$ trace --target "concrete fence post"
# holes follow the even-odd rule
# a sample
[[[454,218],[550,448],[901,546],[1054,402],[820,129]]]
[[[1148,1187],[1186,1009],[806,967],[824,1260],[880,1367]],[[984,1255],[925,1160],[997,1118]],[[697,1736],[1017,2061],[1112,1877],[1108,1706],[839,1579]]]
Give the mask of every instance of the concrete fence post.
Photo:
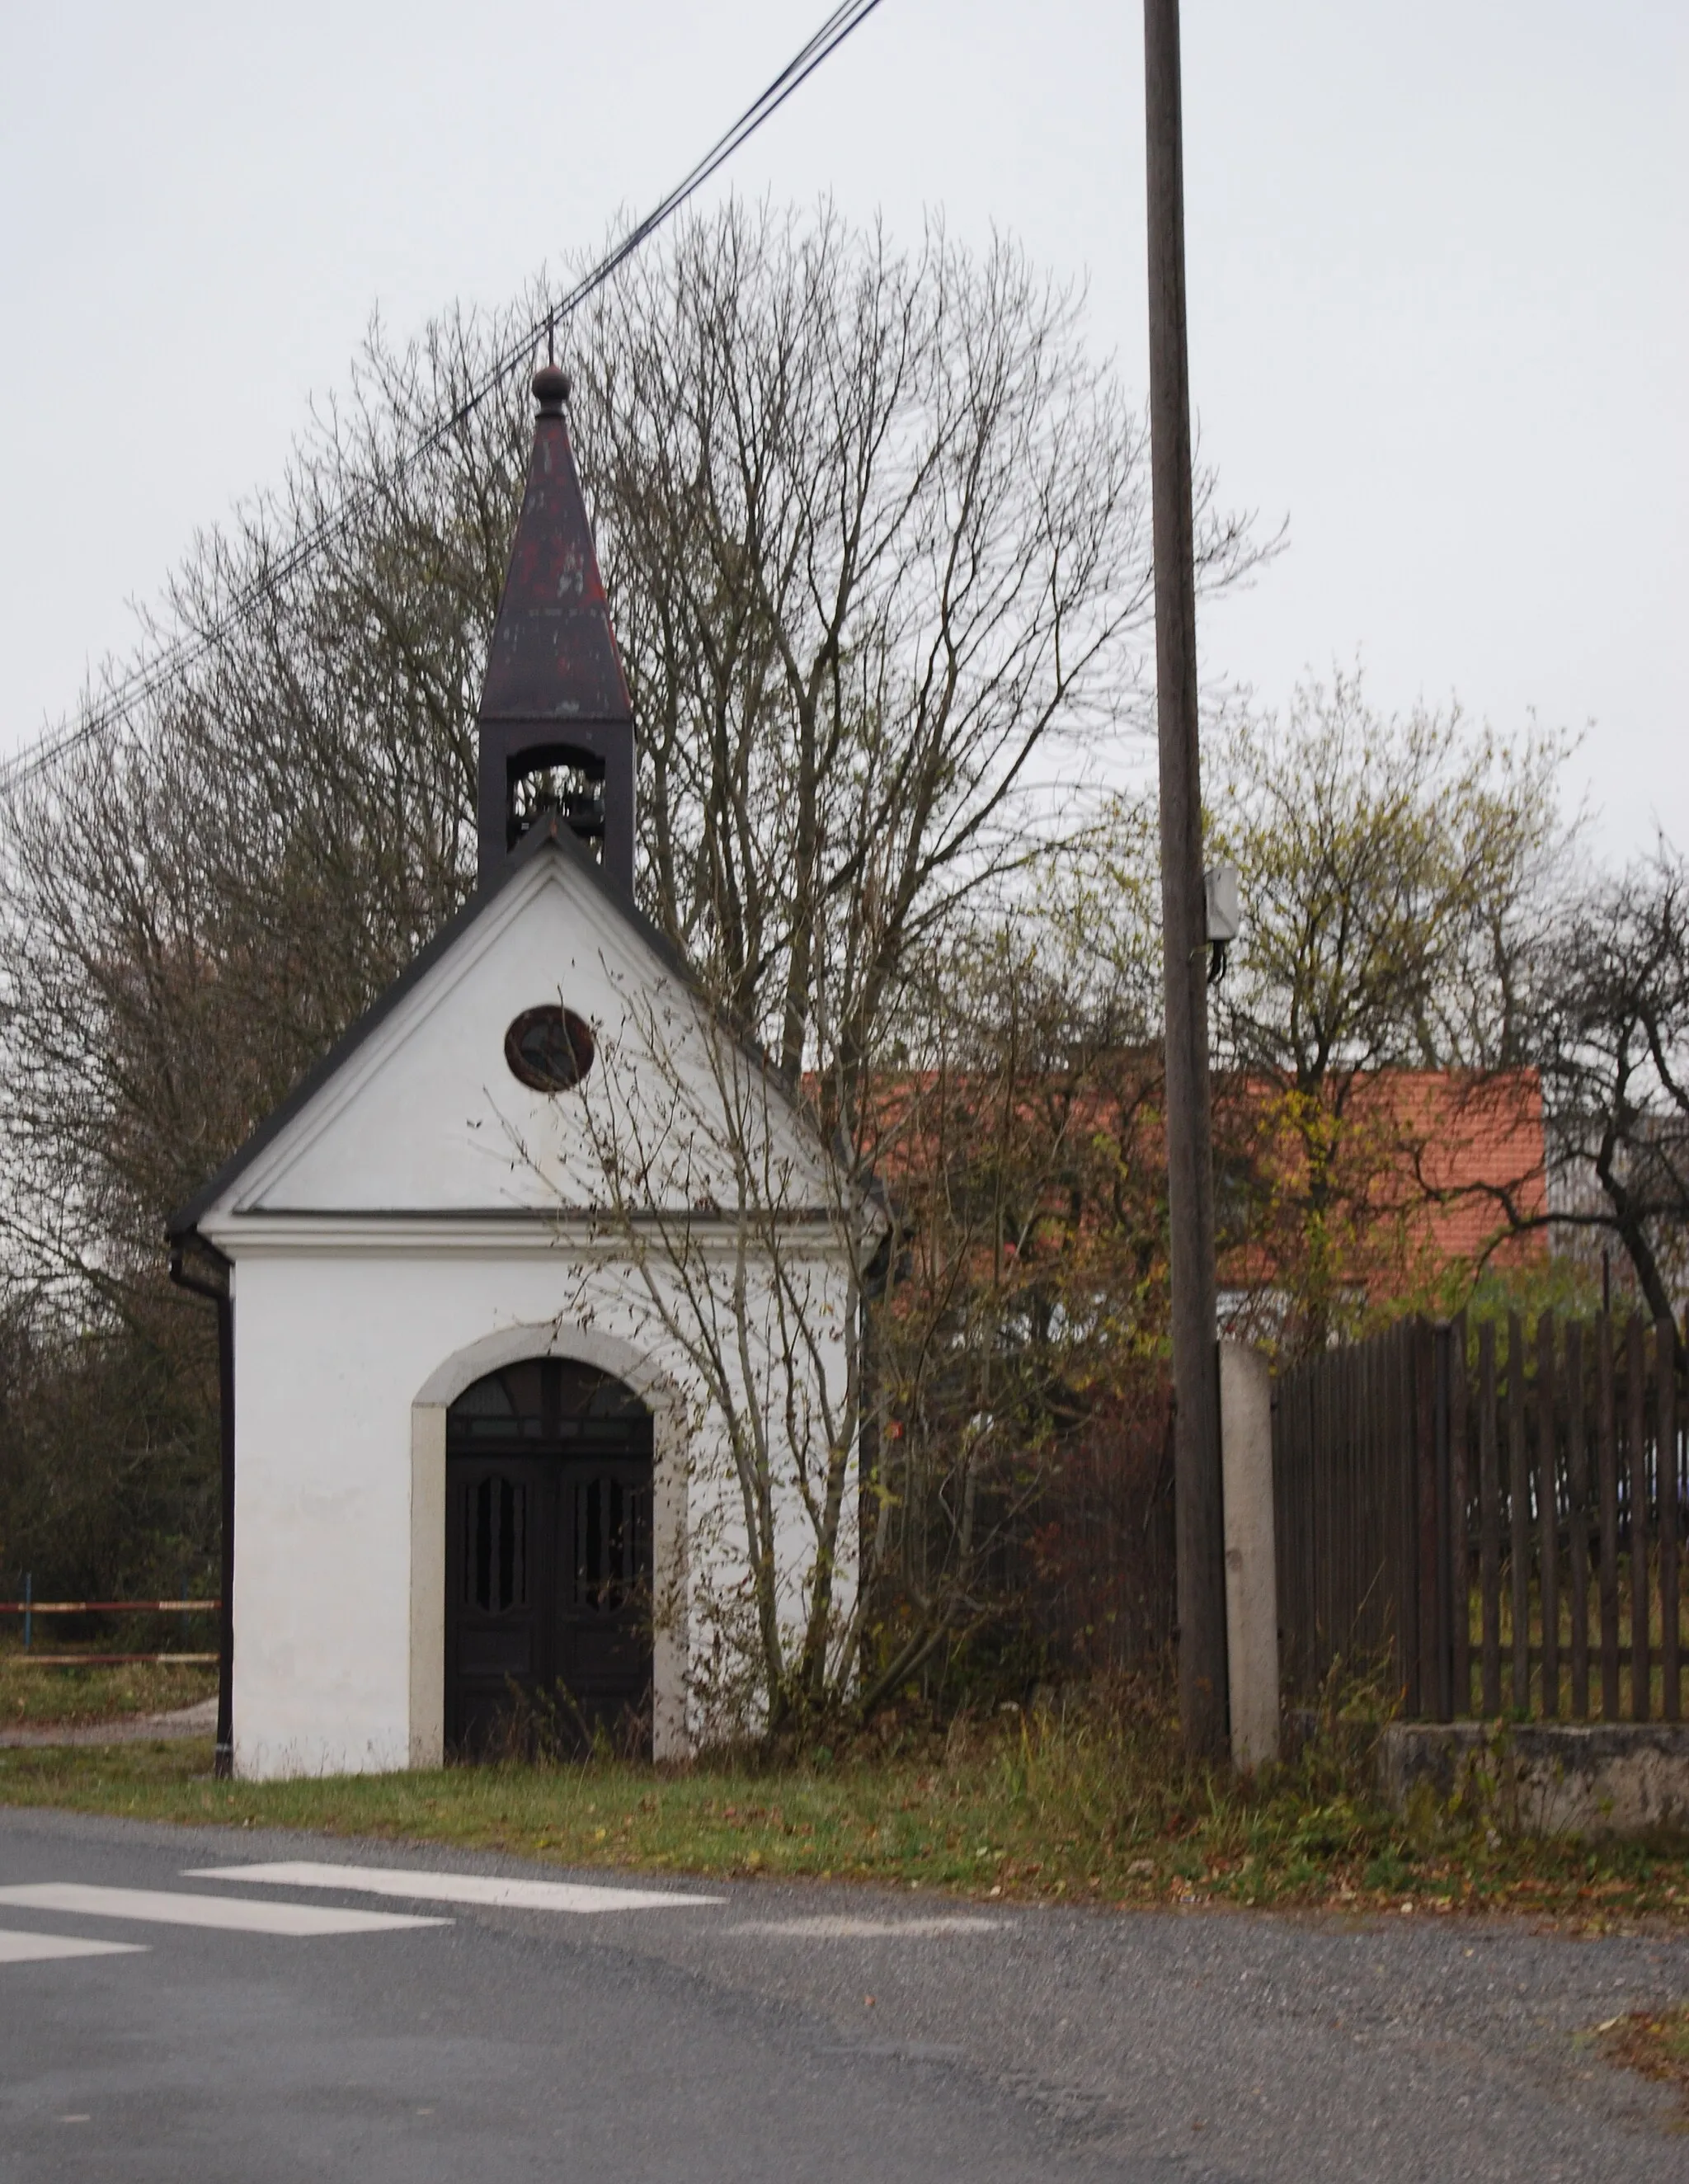
[[[1235,1766],[1250,1771],[1279,1757],[1279,1685],[1270,1373],[1265,1356],[1244,1344],[1225,1340],[1218,1344],[1231,1752]]]

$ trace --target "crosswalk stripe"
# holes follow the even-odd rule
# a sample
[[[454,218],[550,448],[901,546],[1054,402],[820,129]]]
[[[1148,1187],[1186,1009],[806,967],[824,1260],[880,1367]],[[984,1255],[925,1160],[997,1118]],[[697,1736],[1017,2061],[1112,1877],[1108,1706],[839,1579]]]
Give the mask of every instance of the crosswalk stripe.
[[[717,1905],[724,1897],[571,1882],[302,1861],[191,1869],[182,1877],[308,1888],[320,1888],[456,1904],[577,1914]]]
[[[0,1904],[56,1913],[290,1936],[307,1937],[376,1932],[447,1925],[449,1919],[213,1895],[54,1882],[0,1887]]]
[[[147,1946],[0,1929],[0,1964],[147,1953]]]

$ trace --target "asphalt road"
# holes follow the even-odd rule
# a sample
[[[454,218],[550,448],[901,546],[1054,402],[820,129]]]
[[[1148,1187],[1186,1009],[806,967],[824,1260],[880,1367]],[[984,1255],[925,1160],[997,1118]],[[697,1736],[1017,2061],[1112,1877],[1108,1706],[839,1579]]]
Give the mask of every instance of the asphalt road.
[[[0,1812],[0,2180],[254,2184],[311,2178],[560,2180],[1689,2180],[1689,2138],[1668,2092],[1597,2063],[1579,2033],[1624,2009],[1689,1997],[1689,1942],[1658,1936],[1590,1941],[1428,1916],[1357,1923],[1198,1913],[1127,1915],[1007,1908],[821,1886],[622,1883],[657,1900],[619,1907],[601,1892],[619,1879],[420,1848]],[[489,1903],[486,1876],[549,1884]],[[283,1861],[286,1876],[226,1871]]]

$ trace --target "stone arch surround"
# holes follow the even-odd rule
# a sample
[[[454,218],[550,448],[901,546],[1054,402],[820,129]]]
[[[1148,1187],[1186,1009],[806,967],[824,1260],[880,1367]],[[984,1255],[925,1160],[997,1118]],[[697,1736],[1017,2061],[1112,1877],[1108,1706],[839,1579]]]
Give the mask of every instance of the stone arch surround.
[[[687,1481],[685,1406],[670,1377],[632,1344],[597,1329],[546,1322],[504,1326],[455,1351],[436,1368],[413,1399],[411,1409],[410,1764],[415,1769],[442,1765],[444,1752],[446,1443],[449,1407],[474,1382],[500,1368],[530,1358],[560,1358],[591,1366],[619,1379],[645,1403],[653,1420],[653,1550],[657,1617],[653,1652],[653,1755],[659,1759],[684,1757],[688,1748],[685,1697],[688,1649],[686,1611]]]

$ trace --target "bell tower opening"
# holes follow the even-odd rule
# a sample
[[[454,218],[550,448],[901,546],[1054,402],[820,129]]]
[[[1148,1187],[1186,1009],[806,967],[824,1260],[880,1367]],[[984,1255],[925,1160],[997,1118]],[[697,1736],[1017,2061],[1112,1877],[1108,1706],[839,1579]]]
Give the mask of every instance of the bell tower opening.
[[[505,847],[511,850],[535,822],[554,813],[562,818],[574,833],[601,860],[605,831],[605,761],[593,754],[560,744],[525,752],[510,766],[506,804]]]
[[[559,816],[601,864],[605,878],[631,899],[633,892],[635,783],[633,711],[610,624],[595,547],[567,432],[568,379],[549,364],[533,377],[538,410],[524,497],[515,533],[479,709],[478,879],[486,887],[533,823]]]

